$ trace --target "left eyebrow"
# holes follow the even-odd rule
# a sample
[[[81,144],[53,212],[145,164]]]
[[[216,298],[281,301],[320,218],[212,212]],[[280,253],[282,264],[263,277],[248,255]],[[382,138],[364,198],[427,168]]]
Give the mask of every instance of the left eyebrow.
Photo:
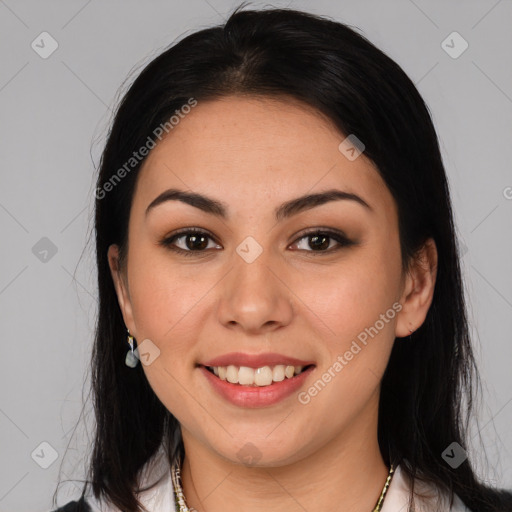
[[[373,211],[372,207],[363,199],[356,194],[336,189],[332,189],[320,193],[308,194],[286,202],[276,209],[275,214],[276,221],[279,221],[301,212],[333,201],[342,200],[346,200],[353,201],[371,211]]]
[[[372,207],[363,199],[356,194],[336,189],[332,189],[320,193],[308,194],[288,201],[279,206],[275,211],[275,217],[276,221],[281,221],[306,210],[337,200],[348,200],[353,201],[371,211],[373,211]],[[193,206],[209,214],[226,219],[228,218],[228,208],[226,204],[220,201],[201,194],[174,189],[168,189],[155,198],[149,205],[146,210],[146,216],[150,210],[165,202],[176,200]]]

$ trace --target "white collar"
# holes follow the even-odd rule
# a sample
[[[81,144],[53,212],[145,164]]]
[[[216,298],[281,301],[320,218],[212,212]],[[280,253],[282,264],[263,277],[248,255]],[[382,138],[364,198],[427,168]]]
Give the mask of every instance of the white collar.
[[[169,466],[164,455],[156,458],[151,467],[147,465],[142,477],[144,482],[148,482],[151,471],[158,470],[157,474],[164,477],[154,488],[139,494],[139,501],[151,512],[176,512],[172,483]],[[395,471],[385,497],[381,512],[407,512],[410,486],[399,464]],[[459,498],[455,495],[452,507],[448,508],[448,498],[422,482],[417,481],[414,488],[423,493],[427,492],[431,495],[436,495],[440,497],[439,512],[472,512],[467,509]],[[119,512],[117,508],[108,507],[92,496],[86,498],[93,512]],[[419,498],[415,498],[415,512],[432,512],[432,503],[423,502]]]
[[[433,498],[438,497],[440,502],[423,500],[417,497],[414,500],[414,508],[415,512],[433,512],[432,505],[437,506],[436,510],[440,512],[471,512],[462,502],[456,494],[451,508],[449,508],[449,503],[448,496],[442,493],[437,489],[430,486],[423,482],[416,480],[415,485],[415,490],[423,494],[427,494]],[[396,468],[385,497],[381,512],[407,512],[410,492],[410,487],[409,480],[402,471],[400,465]]]
[[[138,498],[141,504],[151,512],[176,512],[174,500],[174,493],[168,460],[161,446],[156,455],[144,466],[141,477],[144,487],[154,482],[161,477],[163,478],[157,485],[150,489],[139,494]],[[104,502],[97,499],[93,496],[87,496],[86,499],[91,508],[92,512],[121,512],[113,506],[107,506]]]

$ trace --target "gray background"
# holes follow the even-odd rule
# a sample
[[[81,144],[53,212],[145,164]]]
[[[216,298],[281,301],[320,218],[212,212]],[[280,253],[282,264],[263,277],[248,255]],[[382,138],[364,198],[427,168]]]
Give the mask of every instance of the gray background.
[[[237,3],[223,0],[157,1],[28,1],[0,0],[0,137],[1,155],[0,224],[2,233],[0,279],[1,356],[0,389],[0,512],[47,511],[59,476],[62,480],[83,478],[85,449],[92,433],[91,405],[86,405],[79,428],[73,431],[89,389],[87,368],[96,311],[96,288],[92,244],[86,245],[92,228],[93,178],[119,88],[128,75],[184,34],[222,21]],[[356,27],[404,68],[429,105],[440,139],[452,193],[458,233],[465,247],[463,265],[476,353],[484,384],[479,422],[472,427],[472,446],[467,447],[483,479],[512,489],[512,257],[512,123],[512,4],[511,0],[450,1],[403,0],[391,1],[311,1],[273,2],[330,16]],[[30,46],[44,30],[58,42],[58,49],[45,60]],[[79,495],[79,488],[70,482],[61,485],[59,505]],[[461,55],[463,41],[448,35],[456,30],[469,45]],[[255,7],[267,4],[253,1]]]

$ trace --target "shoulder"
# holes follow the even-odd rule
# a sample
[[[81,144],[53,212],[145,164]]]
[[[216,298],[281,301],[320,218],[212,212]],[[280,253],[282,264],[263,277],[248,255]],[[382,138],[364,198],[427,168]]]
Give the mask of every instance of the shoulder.
[[[140,504],[150,511],[162,510],[168,512],[175,512],[174,494],[169,463],[166,462],[165,456],[159,456],[147,463],[141,474],[141,487],[147,488],[136,495]],[[87,503],[89,508],[83,512],[122,512],[114,505],[103,498],[97,498],[92,494],[86,496]],[[72,509],[64,512],[76,512]]]
[[[137,497],[142,505],[148,510],[164,510],[167,512],[176,512],[170,468],[165,451],[162,446],[155,456],[146,463],[141,473],[142,487],[150,486],[149,488],[139,493]],[[73,501],[52,512],[123,512],[103,498],[96,498],[89,488],[89,493],[84,496],[78,501]]]
[[[441,512],[474,512],[467,508],[458,496],[454,495],[453,503],[450,508],[449,499],[446,494],[441,493],[439,489],[429,486],[422,482],[417,481],[415,484],[415,492],[419,492],[427,498],[421,499],[415,496],[414,504],[416,512],[429,512],[433,510],[438,510]],[[407,510],[407,505],[409,500],[410,486],[409,482],[399,465],[396,469],[385,497],[381,512],[398,512]],[[433,506],[438,508],[433,509]]]
[[[69,502],[63,506],[51,512],[92,512],[89,504],[86,499],[83,497],[77,501],[73,501]]]

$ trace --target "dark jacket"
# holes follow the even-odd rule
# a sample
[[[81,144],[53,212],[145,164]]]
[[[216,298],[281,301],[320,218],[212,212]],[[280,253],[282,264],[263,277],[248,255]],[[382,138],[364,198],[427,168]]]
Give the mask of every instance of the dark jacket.
[[[77,501],[72,501],[61,507],[51,512],[91,512],[91,509],[84,497],[82,497]]]

